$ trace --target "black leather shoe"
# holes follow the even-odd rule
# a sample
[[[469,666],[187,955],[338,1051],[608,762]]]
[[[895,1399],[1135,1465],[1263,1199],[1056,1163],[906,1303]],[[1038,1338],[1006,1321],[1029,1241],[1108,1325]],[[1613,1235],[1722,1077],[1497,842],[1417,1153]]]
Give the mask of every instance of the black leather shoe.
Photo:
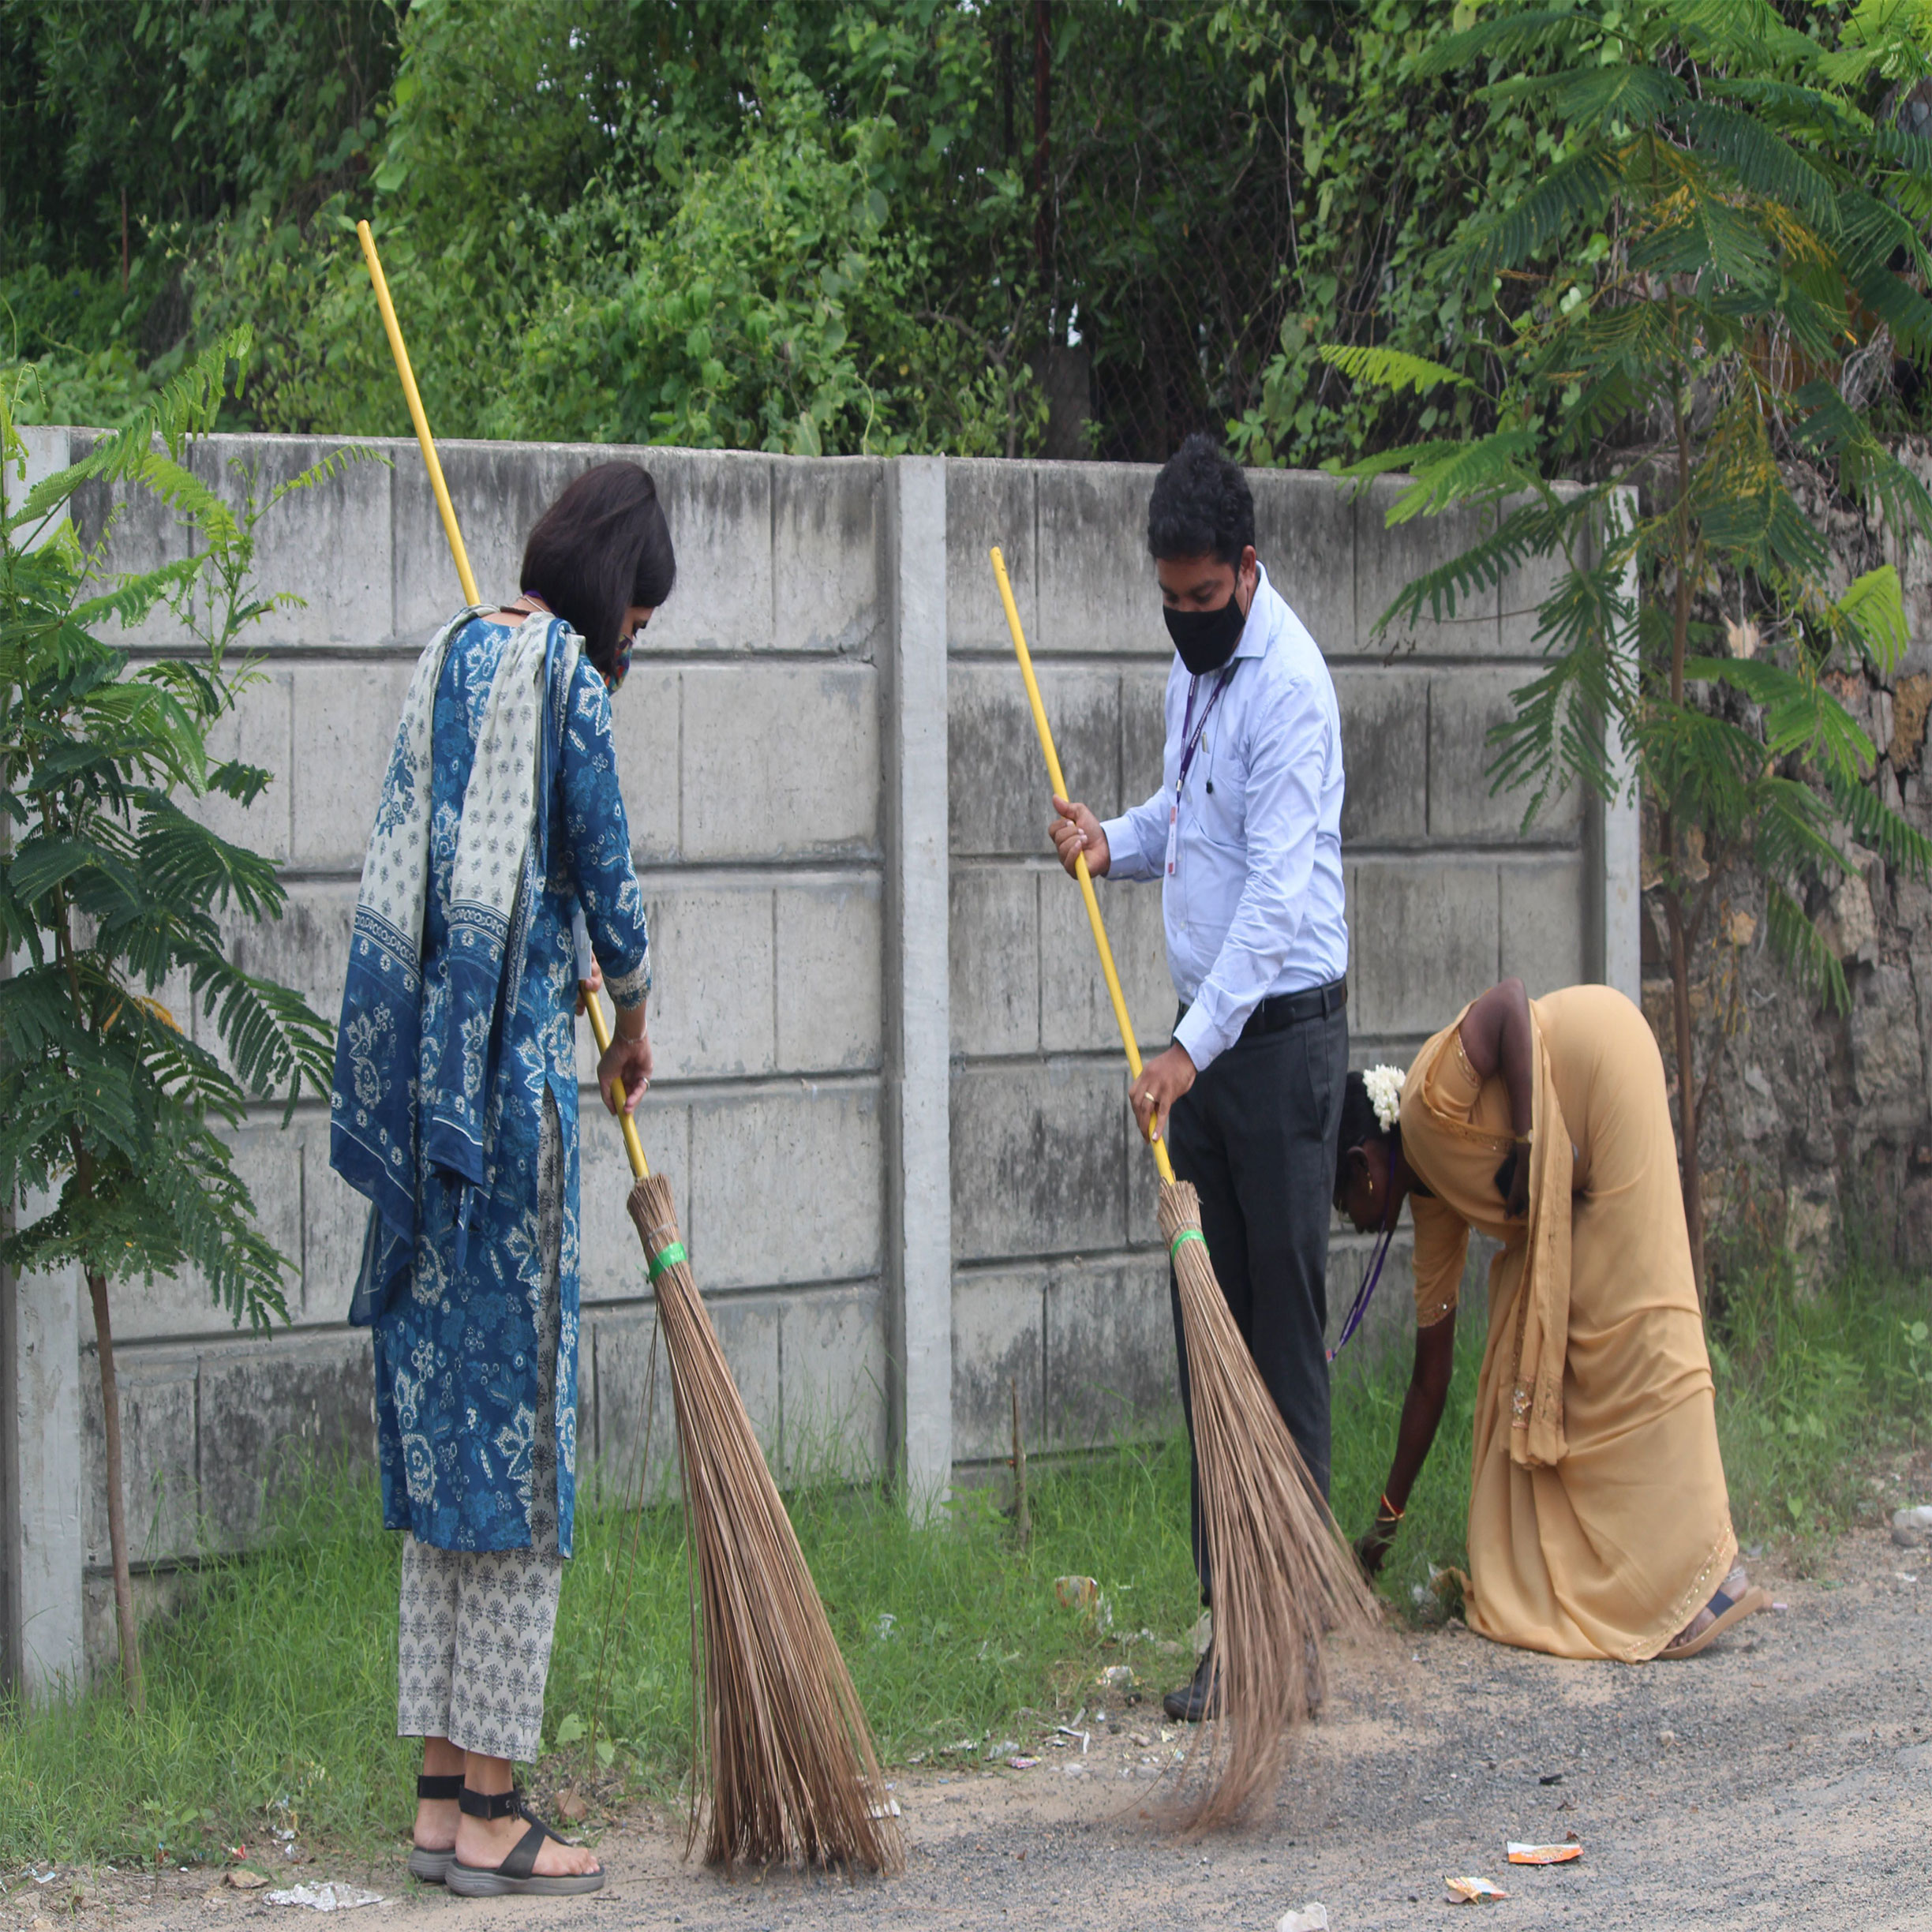
[[[1169,1718],[1178,1723],[1200,1724],[1209,1713],[1210,1656],[1204,1653],[1189,1683],[1166,1694],[1163,1700],[1163,1709]]]

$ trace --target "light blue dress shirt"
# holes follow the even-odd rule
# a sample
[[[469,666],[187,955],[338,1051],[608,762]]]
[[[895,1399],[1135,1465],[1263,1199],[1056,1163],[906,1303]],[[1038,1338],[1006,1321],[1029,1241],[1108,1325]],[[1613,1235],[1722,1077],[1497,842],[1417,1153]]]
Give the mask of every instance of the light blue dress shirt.
[[[1174,1035],[1200,1069],[1232,1044],[1263,998],[1321,987],[1345,976],[1349,952],[1339,836],[1345,774],[1337,702],[1331,676],[1315,641],[1262,571],[1237,649],[1226,669],[1195,681],[1176,655],[1165,692],[1166,742],[1161,792],[1103,826],[1110,849],[1109,881],[1162,880],[1167,961],[1178,995],[1190,1008]],[[1195,727],[1222,676],[1230,680],[1208,721],[1180,797],[1175,796],[1190,686],[1195,686]],[[1167,870],[1170,810],[1176,813],[1172,869]]]

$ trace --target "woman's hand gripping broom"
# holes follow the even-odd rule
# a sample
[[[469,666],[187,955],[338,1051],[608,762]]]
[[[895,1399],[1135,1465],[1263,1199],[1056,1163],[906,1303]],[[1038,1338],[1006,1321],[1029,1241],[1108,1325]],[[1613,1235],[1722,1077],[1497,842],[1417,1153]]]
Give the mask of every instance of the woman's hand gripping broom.
[[[627,1205],[642,1238],[672,1371],[688,1518],[696,1551],[701,1606],[704,1730],[712,1777],[707,1861],[725,1865],[796,1861],[897,1870],[904,1852],[862,1707],[691,1272],[668,1182],[650,1174],[632,1114],[618,1114],[635,1181]],[[478,595],[367,222],[357,229],[465,596],[474,605]],[[585,1002],[600,1053],[608,1050],[611,1030],[594,994]]]
[[[1196,1834],[1230,1822],[1277,1784],[1290,1728],[1309,1712],[1323,1630],[1372,1628],[1375,1608],[1352,1555],[1259,1375],[1217,1282],[1201,1230],[1196,1190],[1176,1179],[1156,1125],[1148,1138],[1161,1179],[1158,1218],[1177,1276],[1184,1331],[1203,1528],[1214,1597],[1208,1709],[1223,1719],[1204,1735],[1204,1787],[1179,1810],[1181,1829]],[[994,547],[990,559],[1054,794],[1069,797],[1001,550]],[[1084,853],[1076,857],[1076,874],[1131,1073],[1137,1080],[1142,1062]]]

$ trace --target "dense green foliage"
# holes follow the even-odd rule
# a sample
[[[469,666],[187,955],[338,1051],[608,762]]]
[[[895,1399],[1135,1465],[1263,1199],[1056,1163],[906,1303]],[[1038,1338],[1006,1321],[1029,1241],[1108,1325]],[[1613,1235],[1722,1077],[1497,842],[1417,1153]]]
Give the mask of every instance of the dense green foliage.
[[[178,1609],[148,1631],[148,1710],[137,1724],[111,1693],[0,1719],[0,1860],[220,1856],[223,1844],[259,1848],[268,1828],[296,1829],[304,1840],[393,1856],[416,1762],[412,1745],[394,1736],[396,1540],[376,1533],[380,1505],[372,1482],[316,1483],[284,1496],[267,1547],[182,1578]],[[1092,1700],[1098,1669],[1124,1661],[1151,1693],[1185,1673],[1185,1638],[1198,1608],[1187,1540],[1187,1461],[1180,1437],[1032,1470],[1032,1545],[1022,1552],[990,1495],[969,1497],[939,1534],[914,1530],[893,1496],[831,1488],[793,1491],[790,1500],[803,1545],[889,1762],[965,1744],[970,1758],[1009,1738],[1026,1742]],[[1845,1525],[1910,1497],[1887,1480],[1932,1433],[1932,1366],[1916,1286],[1872,1275],[1803,1297],[1777,1269],[1754,1272],[1713,1334],[1719,1421],[1737,1531],[1747,1545],[1775,1543],[1787,1564],[1815,1567]],[[690,1683],[683,1526],[675,1506],[646,1511],[631,1571],[631,1520],[606,1496],[580,1511],[577,1557],[567,1567],[549,1694],[541,1790],[586,1774],[595,1717],[602,1791],[674,1794],[688,1747]],[[1464,1565],[1471,1418],[1485,1326],[1477,1308],[1461,1320],[1452,1398],[1380,1586],[1399,1609],[1434,1614],[1431,1570]],[[1334,1402],[1335,1499],[1345,1526],[1365,1526],[1385,1474],[1408,1366],[1399,1349],[1376,1361],[1345,1357]],[[1052,1580],[1065,1572],[1095,1575],[1109,1599],[1114,1629],[1103,1634],[1059,1605]]]
[[[1932,77],[1931,9],[1893,0],[1859,0],[1834,47],[1788,25],[1765,0],[1667,0],[1616,24],[1567,9],[1515,9],[1438,44],[1424,66],[1481,80],[1478,99],[1523,104],[1551,129],[1556,163],[1526,190],[1473,219],[1444,253],[1443,272],[1476,285],[1523,275],[1543,286],[1497,346],[1493,424],[1481,434],[1434,437],[1363,459],[1346,474],[1413,473],[1391,517],[1479,510],[1492,534],[1404,590],[1384,623],[1451,614],[1534,560],[1551,578],[1537,623],[1545,668],[1515,695],[1516,715],[1496,733],[1495,782],[1526,795],[1526,819],[1571,785],[1641,796],[1657,821],[1651,865],[1669,939],[1687,1215],[1702,1276],[1702,1219],[1688,968],[1732,866],[1748,864],[1762,886],[1769,939],[1803,983],[1842,1012],[1850,1003],[1840,960],[1807,914],[1807,893],[1855,867],[1844,848],[1855,838],[1921,878],[1932,866],[1932,844],[1866,781],[1878,753],[1829,682],[1834,672],[1892,676],[1908,640],[1900,577],[1889,563],[1848,582],[1801,486],[1855,506],[1902,549],[1932,535],[1932,496],[1877,431],[1864,403],[1900,361],[1920,372],[1932,358],[1932,257],[1921,233],[1932,208],[1932,142],[1901,124],[1899,102]],[[1382,346],[1331,344],[1324,359],[1365,387],[1451,395],[1471,386],[1456,370]],[[1563,261],[1594,255],[1588,279],[1567,277]]]
[[[10,1212],[0,1262],[28,1271],[72,1264],[112,1283],[196,1269],[237,1320],[283,1314],[282,1258],[255,1227],[253,1204],[219,1129],[241,1123],[250,1093],[329,1090],[330,1031],[299,996],[234,964],[223,922],[278,918],[286,896],[271,862],[210,829],[209,803],[250,803],[270,779],[265,769],[208,755],[208,733],[230,713],[253,674],[236,646],[266,607],[251,590],[256,502],[245,477],[238,511],[193,470],[186,445],[213,417],[226,363],[245,343],[222,343],[77,464],[32,484],[5,386],[0,386],[0,808],[9,833],[0,863],[0,942],[17,965],[0,985],[0,1198]],[[114,490],[157,499],[192,535],[182,560],[133,578],[109,578],[102,560],[107,527],[80,534],[88,492],[98,513]],[[118,633],[165,611],[196,649],[134,668]],[[162,992],[189,1002],[178,1016],[159,1002]]]
[[[811,448],[1163,455],[1191,428],[1229,429],[1255,461],[1309,462],[1481,417],[1481,395],[1395,400],[1350,388],[1317,358],[1320,342],[1391,342],[1483,373],[1481,301],[1429,266],[1463,216],[1529,182],[1551,153],[1548,130],[1517,107],[1498,112],[1418,65],[1452,17],[1427,0],[1137,0],[1051,6],[1044,163],[1036,154],[1035,0],[365,0],[321,9],[273,0],[96,0],[83,13],[50,0],[0,0],[0,323],[40,373],[40,420],[114,419],[182,354],[242,320],[258,333],[250,389],[235,420],[264,428],[372,433],[406,429],[351,232],[357,215],[372,217],[438,432]]]

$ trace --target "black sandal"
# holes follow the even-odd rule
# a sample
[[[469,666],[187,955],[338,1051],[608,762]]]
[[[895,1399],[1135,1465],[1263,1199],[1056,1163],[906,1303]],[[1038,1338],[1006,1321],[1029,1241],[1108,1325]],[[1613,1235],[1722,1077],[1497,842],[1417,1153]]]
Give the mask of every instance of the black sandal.
[[[454,1850],[436,1851],[413,1846],[407,1864],[410,1875],[425,1883],[440,1884],[446,1882],[447,1870],[455,1857]],[[419,1801],[460,1801],[463,1787],[462,1773],[433,1776],[419,1773],[417,1780],[417,1795]]]
[[[491,1795],[480,1794],[464,1785],[459,1799],[462,1814],[488,1821],[515,1815],[526,1821],[530,1828],[497,1867],[474,1867],[453,1856],[447,1869],[446,1882],[451,1893],[466,1896],[581,1895],[601,1889],[605,1878],[601,1869],[583,1874],[537,1875],[534,1870],[536,1857],[545,1838],[570,1843],[534,1814],[520,1788]]]

